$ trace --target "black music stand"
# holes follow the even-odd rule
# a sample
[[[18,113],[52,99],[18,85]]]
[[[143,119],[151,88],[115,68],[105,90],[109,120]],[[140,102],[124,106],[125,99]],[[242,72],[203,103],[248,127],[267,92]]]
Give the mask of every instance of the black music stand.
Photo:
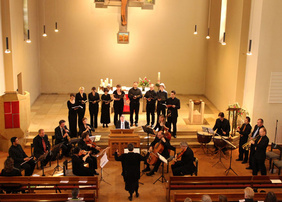
[[[62,145],[63,145],[63,141],[62,143],[60,143],[54,146],[51,151],[56,157],[57,163],[56,168],[55,166],[54,171],[52,175],[52,177],[55,173],[55,172],[60,170],[60,168],[63,169],[63,167],[59,165],[60,150]]]
[[[142,126],[143,131],[146,133],[147,133],[147,145],[149,149],[149,140],[150,134],[155,135],[154,130],[151,128],[146,126]]]
[[[167,182],[167,181],[164,175],[164,163],[168,164],[167,163],[167,160],[161,155],[158,153],[159,159],[160,160],[163,162],[161,164],[162,168],[162,175],[152,184],[154,184],[159,181],[162,183]]]
[[[226,144],[229,144],[231,149],[230,160],[229,168],[226,169],[225,172],[227,176],[230,170],[235,174],[238,176],[238,175],[233,169],[231,166],[232,164],[232,153],[233,149],[236,149],[236,146],[231,143],[227,140],[223,140],[226,142],[228,143]]]
[[[36,162],[40,161],[40,165],[42,170],[42,176],[45,176],[44,169],[43,161],[44,161],[50,152],[48,152],[46,153],[41,155]]]

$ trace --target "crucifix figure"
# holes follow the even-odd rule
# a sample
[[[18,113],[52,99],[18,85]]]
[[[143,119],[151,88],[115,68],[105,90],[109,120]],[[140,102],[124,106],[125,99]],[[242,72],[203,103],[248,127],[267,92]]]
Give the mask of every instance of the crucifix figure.
[[[128,0],[121,0],[121,18],[122,22],[120,23],[124,26],[127,25],[127,14],[126,9],[127,11],[127,6]]]

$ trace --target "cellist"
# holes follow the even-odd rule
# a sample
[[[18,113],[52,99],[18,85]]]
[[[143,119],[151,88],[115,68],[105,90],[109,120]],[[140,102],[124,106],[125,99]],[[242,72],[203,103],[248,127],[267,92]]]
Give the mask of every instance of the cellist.
[[[181,176],[189,174],[193,174],[195,170],[194,159],[194,154],[192,150],[188,146],[187,142],[181,142],[180,145],[181,148],[181,152],[175,155],[175,160],[174,158],[175,163],[171,165],[172,171],[174,176]]]
[[[163,131],[159,131],[154,140],[150,145],[149,152],[153,152],[155,147],[160,144],[163,146],[163,150],[160,154],[167,159],[168,158],[170,157],[169,151],[167,150],[171,150],[175,151],[175,147],[171,146],[170,141],[166,138],[164,137],[164,133]],[[149,163],[148,162],[144,163],[148,165],[147,166],[143,171],[144,172],[150,171],[150,172],[145,175],[149,176],[153,175],[156,171],[157,172],[159,167],[161,163],[161,161],[162,160],[158,159],[154,166],[154,167],[151,171],[149,165]]]

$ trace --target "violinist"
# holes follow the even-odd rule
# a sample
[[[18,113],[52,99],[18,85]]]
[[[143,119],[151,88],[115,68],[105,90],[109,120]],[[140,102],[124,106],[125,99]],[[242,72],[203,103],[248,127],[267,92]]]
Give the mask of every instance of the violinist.
[[[150,145],[149,152],[154,152],[154,151],[158,145],[158,148],[161,144],[163,147],[163,148],[162,152],[159,152],[162,156],[166,158],[166,159],[170,157],[169,150],[171,150],[175,151],[175,147],[171,146],[170,141],[166,138],[164,137],[164,133],[163,131],[159,131],[154,140]],[[161,161],[162,160],[158,159],[154,166],[155,167],[151,170],[150,171],[149,163],[147,162],[144,163],[148,165],[147,166],[142,172],[151,171],[145,175],[150,176],[154,175],[155,172],[157,172],[159,167],[161,163]]]
[[[171,165],[172,171],[174,176],[183,176],[188,174],[192,175],[195,171],[194,158],[195,160],[193,151],[189,148],[187,143],[185,142],[180,142],[181,152],[175,155],[175,160],[174,158],[175,163]]]
[[[92,145],[86,143],[89,143],[89,132],[85,132],[81,135],[81,139],[78,143],[78,147],[82,150],[82,156],[84,156],[88,155],[87,160],[88,163],[92,165],[93,163],[94,173],[96,175],[98,175],[98,173],[94,170],[97,169],[97,161],[96,157],[91,155],[92,151],[94,150],[92,146]],[[100,150],[100,149],[97,145],[95,148],[96,150]]]
[[[60,120],[59,122],[59,126],[55,128],[55,145],[59,144],[63,142],[62,147],[61,145],[62,151],[62,155],[59,157],[62,158],[64,156],[68,157],[71,149],[72,148],[70,142],[70,133],[68,129],[65,124],[65,120]]]
[[[92,132],[91,134],[92,130],[94,133],[95,129],[91,127],[91,125],[87,123],[87,119],[85,116],[82,120],[82,123],[84,123],[80,126],[79,135],[82,135],[82,133],[88,132],[90,137],[91,135],[92,137]]]
[[[84,154],[83,149],[82,151],[79,147],[75,147],[73,151],[72,162],[72,166],[73,174],[77,176],[92,176],[99,173],[96,173],[95,169],[95,165],[94,165],[89,153],[85,155]],[[89,167],[85,167],[84,164],[85,162],[89,164]]]

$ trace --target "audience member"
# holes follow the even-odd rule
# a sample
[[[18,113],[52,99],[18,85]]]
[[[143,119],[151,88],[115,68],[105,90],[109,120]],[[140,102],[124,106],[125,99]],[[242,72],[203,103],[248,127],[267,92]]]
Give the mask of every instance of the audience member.
[[[245,202],[253,202],[254,194],[254,192],[252,188],[250,187],[246,187],[244,190],[244,194]]]
[[[202,198],[202,202],[212,202],[212,200],[210,196],[208,195],[203,195]]]
[[[219,195],[219,202],[228,202],[227,197],[224,195]]]
[[[277,198],[274,192],[268,192],[264,201],[265,202],[277,202]]]

